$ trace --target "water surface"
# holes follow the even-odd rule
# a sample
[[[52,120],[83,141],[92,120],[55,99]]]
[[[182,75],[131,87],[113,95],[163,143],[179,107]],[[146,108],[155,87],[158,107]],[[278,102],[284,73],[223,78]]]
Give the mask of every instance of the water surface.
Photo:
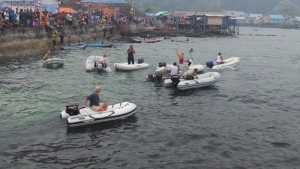
[[[300,77],[300,47],[299,30],[241,28],[242,35],[236,38],[191,38],[190,42],[185,43],[166,40],[160,43],[152,44],[134,44],[138,55],[154,66],[146,70],[129,73],[94,74],[84,72],[84,63],[87,56],[108,53],[111,62],[126,61],[126,50],[129,44],[118,44],[116,48],[108,49],[90,49],[75,51],[66,51],[59,54],[66,62],[64,69],[50,70],[42,68],[40,61],[33,60],[12,62],[0,65],[0,168],[59,168],[171,168],[214,168],[218,169],[269,168],[291,169],[300,167],[300,114]],[[214,57],[220,51],[225,56],[236,56],[241,57],[241,64],[239,70],[223,72],[221,81],[211,88],[182,92],[177,92],[145,81],[145,76],[154,70],[157,62],[162,61],[173,62],[176,58],[175,54],[177,50],[187,50],[192,47],[195,51],[192,57],[196,63],[204,63]],[[99,84],[103,87],[102,99],[111,103],[130,101],[138,105],[136,116],[123,122],[106,125],[99,125],[77,130],[66,130],[64,124],[59,118],[58,114],[68,103],[82,103],[83,97],[92,92],[94,87]]]

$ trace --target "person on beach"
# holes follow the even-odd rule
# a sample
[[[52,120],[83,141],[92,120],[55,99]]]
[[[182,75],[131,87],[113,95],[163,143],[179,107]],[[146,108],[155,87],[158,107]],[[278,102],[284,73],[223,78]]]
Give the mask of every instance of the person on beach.
[[[89,107],[91,107],[93,111],[98,112],[102,112],[106,110],[108,106],[107,105],[106,103],[101,103],[100,95],[101,91],[101,87],[100,86],[96,86],[95,91],[95,92],[88,96],[84,98],[84,106],[87,106],[88,101],[89,103]]]
[[[134,57],[135,51],[132,45],[131,44],[128,50],[127,49],[128,59],[128,64],[134,64],[135,60],[134,62]]]

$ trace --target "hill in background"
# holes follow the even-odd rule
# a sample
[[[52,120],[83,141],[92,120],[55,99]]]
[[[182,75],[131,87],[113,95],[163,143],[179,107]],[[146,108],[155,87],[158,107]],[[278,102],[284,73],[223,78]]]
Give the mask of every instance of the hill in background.
[[[144,10],[153,10],[151,11],[167,10],[171,11],[178,10],[193,10],[210,11],[233,10],[244,11],[250,13],[278,14],[289,15],[293,16],[297,15],[300,16],[300,0],[159,0],[161,1],[155,0],[135,0],[138,7]]]

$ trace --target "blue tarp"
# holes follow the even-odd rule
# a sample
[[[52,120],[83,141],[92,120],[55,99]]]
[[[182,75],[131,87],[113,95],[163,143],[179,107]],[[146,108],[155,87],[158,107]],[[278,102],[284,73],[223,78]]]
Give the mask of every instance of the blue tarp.
[[[270,15],[271,21],[273,24],[280,24],[284,22],[285,20],[284,16],[280,15]]]
[[[80,2],[87,3],[95,3],[110,4],[126,4],[128,3],[124,0],[83,0]]]
[[[58,5],[56,4],[42,4],[42,8],[46,10],[51,13],[57,13]]]

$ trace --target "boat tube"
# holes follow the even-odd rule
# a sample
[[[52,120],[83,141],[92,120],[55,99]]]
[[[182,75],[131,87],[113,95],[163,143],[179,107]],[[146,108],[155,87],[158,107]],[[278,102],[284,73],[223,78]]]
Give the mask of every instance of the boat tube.
[[[133,71],[143,69],[145,69],[149,67],[149,64],[147,63],[130,64],[127,63],[115,63],[114,66],[116,71]]]
[[[149,38],[151,39],[146,39],[145,38],[144,43],[157,43],[162,41],[163,40],[165,39],[163,38]]]
[[[103,112],[96,112],[89,108],[88,107],[79,109],[77,104],[74,105],[66,106],[66,109],[60,113],[60,117],[66,121],[67,128],[68,127],[78,127],[101,123],[108,122],[125,119],[133,115],[134,115],[135,111],[137,107],[134,103],[127,102],[124,102],[109,106],[108,107],[107,111]]]
[[[52,69],[62,68],[64,65],[64,59],[58,58],[50,58],[44,61],[43,62],[43,67],[47,68]]]
[[[175,87],[179,90],[186,90],[200,88],[210,86],[214,84],[219,80],[221,76],[220,73],[216,72],[209,72],[207,73],[206,73],[195,76],[195,78],[191,80],[180,79],[180,82]],[[166,87],[170,87],[174,86],[172,81],[171,79],[168,79],[164,80],[164,86]]]

